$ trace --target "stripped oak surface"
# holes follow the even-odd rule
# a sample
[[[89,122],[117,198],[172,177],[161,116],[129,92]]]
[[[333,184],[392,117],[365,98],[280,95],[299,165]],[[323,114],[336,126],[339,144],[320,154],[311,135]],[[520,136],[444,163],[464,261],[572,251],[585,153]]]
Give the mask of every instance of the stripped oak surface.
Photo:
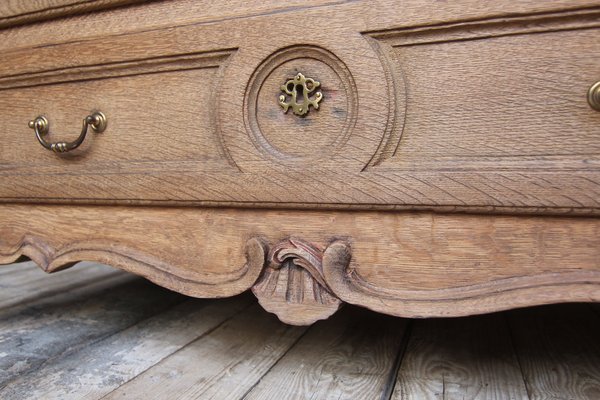
[[[302,239],[319,259],[323,248],[323,275],[290,279],[285,290],[259,293],[262,305],[290,323],[308,324],[331,315],[342,301],[400,317],[460,316],[556,302],[600,301],[600,144],[598,133],[599,118],[590,89],[600,77],[600,0],[441,1],[421,0],[233,0],[224,2],[185,0],[142,2],[123,0],[5,0],[0,7],[0,19],[86,5],[95,10],[29,24],[16,24],[0,29],[0,133],[0,262],[12,262],[24,254],[50,271],[80,260],[103,262],[144,276],[171,290],[199,297],[232,297],[252,287],[266,267],[264,255],[290,237]],[[49,125],[47,139],[56,144],[75,136],[82,119],[95,109],[107,115],[107,130],[90,134],[77,150],[59,156],[42,148],[26,121],[45,115]],[[288,79],[299,74],[314,80],[314,87],[302,89],[303,98],[318,87],[324,102],[301,118],[287,111]],[[299,281],[331,289],[332,299],[304,296]],[[306,313],[295,313],[281,294],[290,292]]]
[[[600,148],[597,138],[598,114],[585,101],[587,90],[600,76],[596,57],[600,49],[598,0],[496,1],[492,3],[464,0],[452,2],[307,0],[202,1],[176,0],[129,5],[90,14],[1,30],[0,109],[9,116],[0,120],[3,142],[0,151],[0,201],[207,206],[303,208],[420,209],[598,215]],[[49,118],[53,140],[72,138],[84,116],[96,109],[103,111],[110,122],[103,135],[90,135],[79,150],[61,158],[40,148],[26,122],[40,114]],[[301,118],[283,112],[276,100],[283,82],[298,69],[321,80],[324,99],[322,108]],[[293,21],[304,21],[317,28],[304,35],[280,34]],[[93,1],[51,0],[41,3],[99,3]]]
[[[67,16],[75,15],[87,12],[125,5],[141,1],[143,0],[24,0],[3,0],[0,4],[0,28],[47,20]]]
[[[47,271],[53,271],[83,260],[105,263],[145,277],[166,288],[194,297],[223,297],[236,295],[252,287],[267,268],[265,260],[269,252],[288,238],[305,242],[323,253],[323,279],[334,295],[344,302],[400,317],[439,317],[468,315],[554,302],[600,301],[600,218],[452,214],[393,212],[301,210],[256,210],[228,208],[152,207],[124,207],[9,204],[0,206],[0,263],[11,263],[23,256],[29,257]],[[312,324],[310,303],[297,301],[296,306],[305,312],[295,312],[295,323]],[[282,317],[293,312],[289,302],[283,300],[278,308],[266,308]],[[261,305],[276,304],[282,293],[265,292],[271,299],[262,298]],[[281,281],[281,287],[301,291],[300,280]]]
[[[414,320],[395,318],[348,306],[330,319],[308,327],[293,327],[283,324],[260,308],[252,297],[246,294],[223,300],[192,299],[166,290],[137,277],[99,264],[82,263],[71,269],[48,276],[31,263],[0,266],[0,399],[117,399],[128,398],[220,399],[598,399],[600,395],[600,308],[594,304],[568,304],[524,309],[467,318]]]

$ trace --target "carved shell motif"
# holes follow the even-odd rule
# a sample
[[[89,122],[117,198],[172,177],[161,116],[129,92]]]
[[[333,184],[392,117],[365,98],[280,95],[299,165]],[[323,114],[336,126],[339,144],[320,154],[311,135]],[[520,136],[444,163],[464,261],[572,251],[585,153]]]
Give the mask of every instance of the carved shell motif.
[[[261,304],[267,311],[275,313],[285,323],[306,325],[308,318],[313,322],[327,318],[338,310],[342,302],[333,293],[326,282],[323,273],[323,250],[313,244],[294,238],[289,238],[272,247],[268,253],[267,266],[259,280],[252,289]]]

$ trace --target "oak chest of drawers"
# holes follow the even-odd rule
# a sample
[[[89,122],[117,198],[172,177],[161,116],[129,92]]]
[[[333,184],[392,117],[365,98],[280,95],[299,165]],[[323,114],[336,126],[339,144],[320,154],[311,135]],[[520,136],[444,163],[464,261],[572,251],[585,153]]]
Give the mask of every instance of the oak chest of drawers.
[[[181,0],[165,2],[59,0],[35,3],[7,2],[0,16],[0,261],[6,264],[27,256],[50,273],[84,259],[102,262],[139,274],[167,288],[198,297],[228,297],[252,288],[263,307],[287,323],[306,324],[331,316],[344,302],[403,317],[458,316],[552,302],[600,301],[600,84],[600,2],[596,1],[351,1],[233,1],[228,3]]]

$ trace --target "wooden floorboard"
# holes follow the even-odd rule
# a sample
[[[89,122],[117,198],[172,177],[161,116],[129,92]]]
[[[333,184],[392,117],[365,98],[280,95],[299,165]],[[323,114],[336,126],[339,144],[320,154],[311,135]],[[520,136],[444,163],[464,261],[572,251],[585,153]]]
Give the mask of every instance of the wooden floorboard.
[[[260,381],[244,398],[249,400],[282,399],[310,399],[333,398],[341,400],[369,398],[375,394],[384,394],[390,379],[390,372],[394,371],[396,356],[401,349],[407,324],[407,320],[380,315],[353,307],[347,307],[328,320],[317,323],[294,346]]]
[[[37,268],[33,262],[29,261],[30,262],[26,262],[16,263],[12,264],[0,265],[0,277],[4,278],[5,276],[10,275],[16,273],[21,273],[25,270],[32,270]]]
[[[553,305],[464,318],[413,320],[389,317],[348,305],[331,318],[309,327],[290,327],[263,310],[249,293],[229,299],[215,300],[192,299],[158,287],[138,277],[97,264],[85,263],[54,275],[47,275],[30,263],[0,267],[0,399],[253,399],[375,399],[379,400],[446,399],[600,399],[600,304]]]
[[[503,315],[498,313],[476,317],[420,320],[414,322],[405,355],[403,359],[392,399],[396,400],[445,399],[527,399],[528,395],[523,379],[518,361],[511,342],[508,326]]]
[[[53,296],[40,298],[25,305],[18,305],[2,310],[0,321],[0,386],[0,398],[4,398],[2,389],[13,380],[26,373],[54,361],[59,356],[63,356],[133,325],[146,318],[184,300],[182,296],[158,287],[140,278],[125,274],[120,274],[110,279],[105,279],[78,289],[62,292]]]
[[[239,399],[288,351],[308,328],[302,327],[294,327],[283,324],[273,316],[266,313],[256,304],[249,309],[227,322],[214,331],[187,346],[102,399],[140,399],[145,400],[152,396],[156,398],[193,399]]]
[[[47,298],[55,294],[79,288],[102,279],[106,279],[118,275],[126,275],[123,271],[117,270],[107,266],[95,263],[82,263],[68,270],[50,274],[46,273],[31,262],[15,264],[19,267],[10,270],[4,266],[0,266],[0,271],[7,269],[5,273],[0,275],[0,312],[8,307],[33,301],[39,298]]]
[[[584,304],[565,304],[517,310],[508,312],[511,330],[527,387],[531,400],[544,399],[600,399],[600,317]]]
[[[4,399],[34,399],[49,398],[66,400],[71,399],[97,399],[103,397],[193,341],[213,330],[229,318],[250,306],[250,296],[239,296],[231,299],[212,301],[197,299],[190,299],[176,306],[92,345],[84,347],[79,351],[62,358],[22,377],[0,393]]]

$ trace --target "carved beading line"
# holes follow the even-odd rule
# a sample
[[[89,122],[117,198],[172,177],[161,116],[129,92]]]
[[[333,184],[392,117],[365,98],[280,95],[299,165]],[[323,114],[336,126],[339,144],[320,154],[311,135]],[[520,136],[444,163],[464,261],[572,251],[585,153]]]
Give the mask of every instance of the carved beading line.
[[[5,90],[63,83],[74,81],[84,81],[161,73],[208,68],[219,68],[234,50],[226,49],[224,50],[181,55],[156,57],[144,59],[121,61],[107,64],[66,67],[57,69],[31,73],[17,74],[0,78],[0,91]]]
[[[380,59],[385,73],[387,86],[389,107],[388,118],[383,136],[379,146],[369,162],[364,166],[363,171],[380,164],[385,160],[394,156],[399,148],[404,128],[407,109],[406,95],[407,91],[406,84],[400,62],[394,59],[393,48],[386,43],[366,36],[367,40]]]
[[[377,40],[384,41],[394,47],[421,45],[490,38],[548,32],[553,32],[571,30],[592,29],[600,26],[600,8],[596,7],[588,9],[571,11],[553,12],[534,15],[520,16],[510,16],[495,18],[488,18],[465,22],[447,23],[435,25],[367,32],[363,33]]]

